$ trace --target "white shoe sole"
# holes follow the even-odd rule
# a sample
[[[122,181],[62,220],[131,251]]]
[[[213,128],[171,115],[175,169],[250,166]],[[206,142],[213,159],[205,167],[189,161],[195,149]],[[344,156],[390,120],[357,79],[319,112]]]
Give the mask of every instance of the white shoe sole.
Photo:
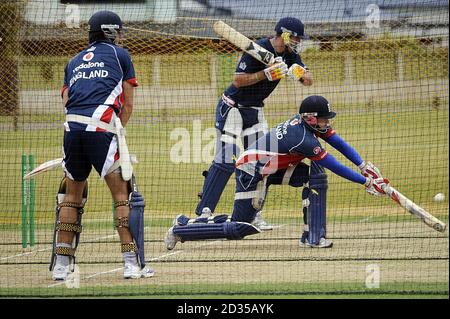
[[[258,227],[257,225],[253,225],[258,228],[262,231],[268,231],[273,230],[274,227],[271,225],[263,225]]]
[[[266,231],[273,230],[274,226],[266,223],[262,224],[256,223],[252,223],[252,225],[262,231]]]
[[[142,275],[140,274],[132,274],[134,275],[129,275],[125,276],[124,274],[124,279],[138,279],[142,277]]]
[[[65,281],[67,277],[52,276],[52,280],[55,281]]]
[[[147,267],[144,267],[141,271],[142,277],[147,278],[153,277],[155,273],[156,272],[152,269]]]
[[[57,271],[52,273],[52,279],[55,281],[64,281],[67,279],[69,272],[68,274],[67,270],[63,271],[62,269],[58,269]]]
[[[312,245],[308,243],[299,242],[299,247],[304,248],[332,248],[333,244],[332,242],[329,244],[324,246],[322,245]]]
[[[153,269],[147,268],[145,266],[145,268],[139,271],[139,273],[137,273],[129,275],[124,275],[124,279],[133,279],[148,278],[153,277],[155,273]]]

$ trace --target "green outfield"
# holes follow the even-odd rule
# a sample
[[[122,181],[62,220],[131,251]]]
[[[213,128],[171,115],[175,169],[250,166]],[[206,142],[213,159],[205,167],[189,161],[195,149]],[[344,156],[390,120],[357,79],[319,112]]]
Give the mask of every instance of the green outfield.
[[[62,129],[57,127],[63,120],[62,115],[26,115],[19,118],[22,129],[0,131],[0,152],[4,173],[0,177],[0,183],[8,185],[8,192],[1,192],[0,199],[7,207],[0,219],[3,241],[0,247],[0,269],[9,275],[0,280],[0,296],[82,296],[173,298],[188,295],[192,298],[244,297],[249,296],[292,298],[362,298],[395,298],[399,296],[438,298],[448,295],[448,234],[438,234],[404,211],[389,199],[369,197],[361,187],[329,174],[328,211],[329,234],[336,246],[330,251],[299,250],[297,242],[301,226],[299,189],[272,187],[264,212],[265,217],[278,226],[275,230],[236,242],[219,241],[179,244],[173,252],[166,252],[162,240],[175,215],[181,213],[192,215],[203,180],[201,171],[208,168],[210,160],[193,163],[196,157],[191,149],[186,163],[174,163],[169,156],[173,146],[181,140],[169,138],[175,129],[183,128],[189,133],[191,146],[194,133],[191,120],[183,121],[185,115],[201,121],[205,129],[211,122],[210,105],[204,108],[174,109],[172,120],[163,121],[157,110],[137,111],[128,126],[128,141],[131,152],[136,154],[139,161],[135,168],[139,186],[146,199],[146,242],[147,258],[158,274],[154,278],[130,282],[121,280],[121,259],[118,240],[112,225],[111,199],[106,187],[94,173],[89,177],[90,193],[83,221],[84,229],[77,259],[81,274],[80,289],[69,289],[60,284],[54,286],[47,268],[50,253],[56,192],[63,170],[48,172],[36,178],[36,246],[23,250],[20,245],[21,154],[34,154],[36,164],[61,156]],[[373,161],[399,190],[438,217],[448,223],[448,201],[436,203],[431,200],[437,192],[448,193],[448,130],[437,131],[431,128],[448,127],[448,109],[401,109],[397,100],[391,107],[395,113],[384,112],[391,106],[385,104],[378,110],[369,110],[363,105],[337,105],[341,113],[333,125],[364,157]],[[381,268],[381,284],[376,290],[365,287],[366,266],[375,263]],[[231,213],[234,184],[233,180],[227,187],[217,211]],[[281,111],[289,111],[288,107],[271,105],[266,114],[272,125],[285,119]],[[200,144],[203,150],[211,141],[205,137]],[[345,162],[332,148],[326,147],[330,152]],[[311,275],[304,269],[315,269]]]
[[[353,41],[350,45],[340,44],[342,48],[330,52],[308,49],[301,56],[310,69],[314,71],[314,80],[323,83],[341,82],[345,80],[346,74],[346,59],[351,58],[354,65],[352,69],[352,78],[359,83],[366,81],[382,82],[399,80],[400,73],[397,71],[400,58],[402,66],[402,80],[416,80],[434,78],[448,78],[448,68],[442,67],[448,63],[448,49],[444,47],[431,50],[418,46],[410,47],[395,41],[385,44],[384,48],[376,50],[371,42],[365,43],[358,48]],[[133,55],[133,62],[135,66],[137,77],[142,86],[150,86],[155,80],[155,66],[159,69],[159,84],[164,87],[183,86],[193,81],[198,85],[206,85],[210,83],[211,59],[211,52],[207,51],[195,54],[153,55]],[[60,90],[64,80],[64,67],[71,57],[67,56],[37,56],[37,57],[22,57],[19,70],[20,82],[20,90],[44,89]],[[228,85],[236,67],[240,54],[216,54],[218,89],[216,94],[220,94]],[[368,66],[366,61],[377,60],[375,64]],[[41,81],[34,81],[39,77]]]

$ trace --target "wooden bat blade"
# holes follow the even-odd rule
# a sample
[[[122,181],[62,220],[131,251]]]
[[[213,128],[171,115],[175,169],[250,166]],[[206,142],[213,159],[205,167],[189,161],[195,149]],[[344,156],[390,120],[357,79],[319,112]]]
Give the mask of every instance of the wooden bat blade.
[[[63,158],[61,157],[62,158],[57,158],[43,163],[28,173],[23,177],[23,179],[28,180],[48,171],[58,168],[62,168],[62,164]],[[130,154],[130,158],[131,164],[137,164],[138,162],[136,155],[132,154]]]
[[[244,50],[250,45],[252,41],[242,34],[222,21],[218,21],[214,23],[213,28],[216,33],[231,42],[231,43]]]
[[[262,47],[222,21],[218,21],[214,23],[213,28],[216,33],[221,36],[253,57],[263,63],[267,65],[275,63],[275,58],[273,53],[269,51]]]
[[[62,164],[63,158],[58,158],[46,162],[41,164],[37,167],[24,176],[25,180],[33,178],[36,176],[53,169],[60,167],[62,167]]]
[[[390,198],[410,213],[423,221],[427,225],[437,231],[442,232],[446,231],[446,224],[435,217],[428,212],[424,209],[409,199],[393,187],[388,185],[382,189],[390,196]]]

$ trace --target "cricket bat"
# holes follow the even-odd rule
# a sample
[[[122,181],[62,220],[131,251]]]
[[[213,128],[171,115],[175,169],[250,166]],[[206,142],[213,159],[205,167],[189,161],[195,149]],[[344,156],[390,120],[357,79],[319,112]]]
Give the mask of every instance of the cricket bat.
[[[265,64],[268,65],[275,63],[275,58],[274,54],[262,47],[222,21],[216,21],[213,26],[215,32],[256,59]]]
[[[35,177],[36,176],[48,171],[52,170],[56,168],[62,168],[62,164],[63,158],[61,157],[62,158],[57,158],[43,163],[31,171],[23,177],[24,181]]]
[[[119,154],[119,160],[121,168],[121,172],[122,178],[126,181],[131,180],[133,173],[133,169],[129,152],[125,137],[126,134],[119,117],[115,118],[115,125],[117,132],[116,134],[117,138],[117,142]]]
[[[446,224],[435,217],[428,212],[424,209],[416,204],[401,193],[393,187],[387,184],[383,189],[390,197],[394,201],[410,213],[424,222],[428,226],[439,232],[444,232],[446,228]]]
[[[57,158],[43,163],[28,173],[22,178],[25,180],[31,179],[41,174],[57,168],[62,168],[63,157],[59,158]],[[138,162],[136,155],[132,154],[129,154],[130,158],[131,164],[137,164]]]

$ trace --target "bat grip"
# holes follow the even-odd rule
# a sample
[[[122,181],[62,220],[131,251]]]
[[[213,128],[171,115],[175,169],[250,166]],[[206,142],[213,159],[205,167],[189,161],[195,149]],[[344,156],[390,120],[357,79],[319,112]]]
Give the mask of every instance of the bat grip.
[[[390,196],[391,196],[391,195],[394,191],[394,190],[389,184],[385,184],[381,186],[382,190],[387,194]]]
[[[137,192],[138,190],[136,182],[136,179],[134,174],[132,174],[131,182],[132,190],[133,192]]]

